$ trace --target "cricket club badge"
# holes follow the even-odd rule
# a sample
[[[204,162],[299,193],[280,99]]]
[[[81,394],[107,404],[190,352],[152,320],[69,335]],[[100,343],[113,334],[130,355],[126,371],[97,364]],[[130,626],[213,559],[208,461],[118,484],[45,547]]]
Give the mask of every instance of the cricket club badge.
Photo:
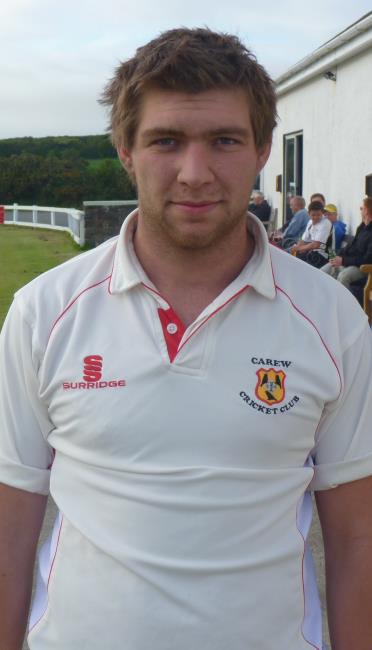
[[[267,369],[261,368],[256,372],[258,378],[255,390],[256,397],[260,400],[269,405],[273,405],[278,404],[284,400],[285,394],[285,383],[286,375],[283,371],[279,371],[272,368]]]

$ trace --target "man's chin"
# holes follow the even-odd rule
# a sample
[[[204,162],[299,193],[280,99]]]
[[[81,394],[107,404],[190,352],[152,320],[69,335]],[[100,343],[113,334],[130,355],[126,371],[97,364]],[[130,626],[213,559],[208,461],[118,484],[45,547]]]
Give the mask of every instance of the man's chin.
[[[225,238],[228,233],[228,229],[208,229],[194,225],[194,228],[174,229],[167,229],[166,233],[169,243],[175,247],[185,251],[190,250],[190,251],[205,250],[218,246]]]

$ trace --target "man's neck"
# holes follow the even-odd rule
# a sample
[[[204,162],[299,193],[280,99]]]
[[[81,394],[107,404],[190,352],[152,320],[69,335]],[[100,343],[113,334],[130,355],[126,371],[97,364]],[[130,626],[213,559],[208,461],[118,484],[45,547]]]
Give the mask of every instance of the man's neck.
[[[210,249],[196,250],[170,249],[153,240],[149,245],[147,238],[141,238],[137,231],[134,237],[134,247],[138,258],[146,273],[161,294],[170,304],[186,327],[191,324],[204,309],[237,277],[252,255],[254,248],[254,240],[245,227],[243,236],[229,238]]]

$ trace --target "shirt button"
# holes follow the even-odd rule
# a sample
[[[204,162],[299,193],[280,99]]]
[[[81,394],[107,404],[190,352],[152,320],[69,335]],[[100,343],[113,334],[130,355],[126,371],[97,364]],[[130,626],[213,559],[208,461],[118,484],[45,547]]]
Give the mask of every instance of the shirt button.
[[[169,323],[166,328],[168,333],[171,334],[175,334],[177,332],[178,328],[176,324],[174,323]]]

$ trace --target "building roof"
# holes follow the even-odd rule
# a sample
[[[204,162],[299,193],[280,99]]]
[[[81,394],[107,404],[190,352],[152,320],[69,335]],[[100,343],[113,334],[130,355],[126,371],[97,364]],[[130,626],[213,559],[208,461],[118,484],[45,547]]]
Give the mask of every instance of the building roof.
[[[339,63],[354,56],[367,49],[372,47],[372,10],[355,22],[329,40],[289,69],[275,80],[277,88],[277,92],[279,96],[288,92],[297,86],[302,84],[315,76],[326,73],[331,73],[330,78],[336,77],[336,68]]]

